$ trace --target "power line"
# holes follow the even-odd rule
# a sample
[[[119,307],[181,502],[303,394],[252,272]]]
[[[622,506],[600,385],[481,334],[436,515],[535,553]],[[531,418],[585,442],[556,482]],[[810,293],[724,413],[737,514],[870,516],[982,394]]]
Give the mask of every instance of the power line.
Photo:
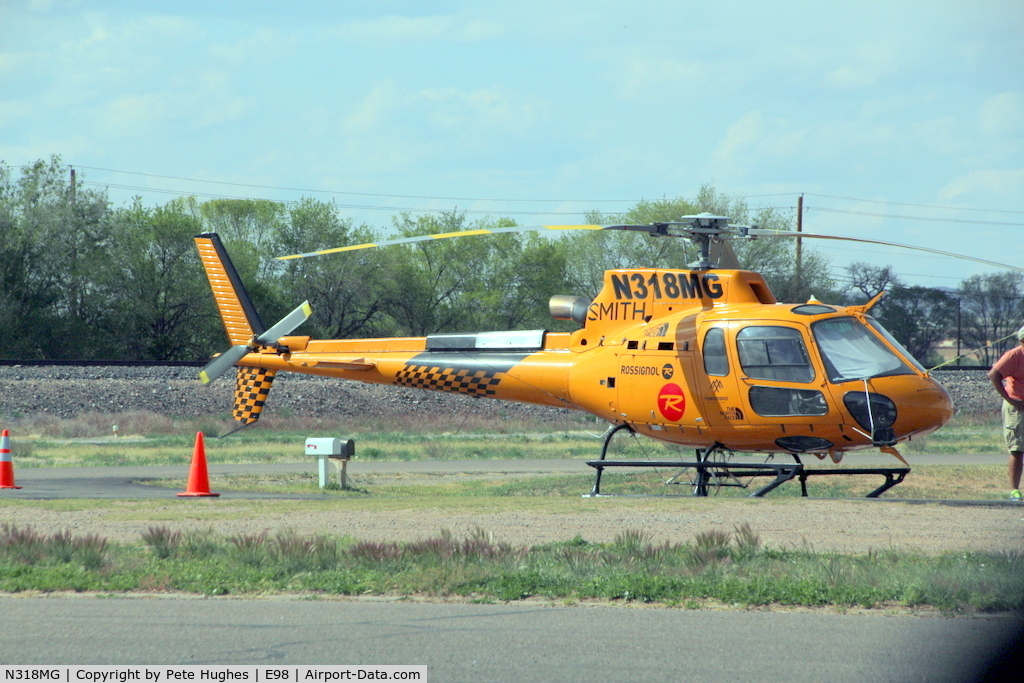
[[[945,222],[990,225],[1024,227],[1024,223],[1005,222],[995,221],[982,221],[966,219],[927,217],[877,213],[818,207],[808,207],[808,210],[856,215],[894,219],[900,219],[915,220],[933,222]]]
[[[498,202],[533,203],[564,203],[568,202],[591,203],[622,203],[640,201],[635,199],[542,199],[482,198],[406,195],[301,188],[240,183],[224,181],[207,180],[103,168],[77,165],[77,168],[174,180],[257,189],[344,195],[396,199],[409,199],[451,201],[466,201],[475,202],[479,201]]]
[[[929,208],[947,210],[1001,213],[1020,214],[1024,214],[1024,211],[992,209],[976,209],[961,207],[921,204],[916,203],[896,202],[884,200],[867,199],[846,197],[812,193],[804,193],[808,196],[859,202],[866,203],[872,203],[887,204],[897,206],[909,206],[923,208]]]
[[[193,192],[158,188],[105,183],[94,181],[80,181],[78,184],[140,192],[150,192],[182,196],[192,196],[216,199],[252,200],[252,197],[220,194],[205,192]],[[404,211],[420,213],[446,213],[452,210],[445,208],[429,208],[348,204],[339,204],[335,204],[339,209],[370,210],[398,212]],[[497,213],[504,215],[520,215],[543,216],[553,215],[578,216],[581,211],[567,212],[551,211],[547,212],[537,211],[493,211],[464,209],[459,212],[476,215],[493,215]],[[299,200],[280,200],[264,199],[262,200],[288,205],[297,205]]]
[[[148,177],[248,188],[331,194],[397,199],[411,199],[453,201],[488,202],[545,203],[633,203],[643,200],[634,198],[626,199],[541,199],[489,198],[407,195],[315,189],[241,183],[200,179],[132,171],[77,165],[77,168]],[[770,193],[754,195],[723,195],[727,198],[755,198],[785,196],[792,196],[794,193]]]

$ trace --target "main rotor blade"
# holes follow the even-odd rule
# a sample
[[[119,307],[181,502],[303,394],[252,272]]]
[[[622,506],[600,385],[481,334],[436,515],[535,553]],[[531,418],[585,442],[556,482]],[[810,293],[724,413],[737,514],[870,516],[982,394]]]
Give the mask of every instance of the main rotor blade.
[[[748,235],[761,236],[772,236],[796,238],[807,237],[808,238],[858,242],[909,249],[955,258],[969,260],[1000,268],[1024,272],[1024,268],[1018,267],[974,257],[963,254],[948,252],[932,248],[904,244],[873,239],[819,234],[793,231],[752,228],[748,230]]]
[[[548,230],[582,230],[625,229],[626,226],[577,225],[530,225],[488,229],[479,229],[409,237],[370,243],[340,247],[298,254],[276,257],[280,261],[364,249],[459,237],[491,234],[512,233]]]
[[[312,309],[308,301],[305,301],[295,309],[263,333],[257,337],[257,341],[265,344],[275,342],[281,337],[290,333],[312,315]]]
[[[208,363],[199,374],[199,378],[203,384],[209,384],[221,376],[230,369],[250,351],[247,345],[236,345],[227,351],[221,354]]]

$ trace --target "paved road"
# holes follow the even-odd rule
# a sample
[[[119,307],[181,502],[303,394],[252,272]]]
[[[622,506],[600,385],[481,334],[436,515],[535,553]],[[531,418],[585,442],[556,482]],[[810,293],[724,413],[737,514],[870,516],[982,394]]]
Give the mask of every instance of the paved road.
[[[128,499],[173,498],[177,494],[174,490],[135,483],[146,479],[185,478],[189,476],[189,465],[161,466],[48,468],[18,468],[15,462],[15,481],[22,489],[0,491],[0,498],[47,499],[73,498]],[[418,461],[375,462],[355,459],[347,467],[352,478],[371,472],[452,473],[558,473],[592,474],[593,470],[585,464],[585,459]],[[213,489],[216,492],[216,476],[225,474],[307,472],[316,476],[317,466],[315,460],[295,463],[230,465],[210,465],[208,469]],[[915,455],[910,465],[941,464],[1006,464],[1006,455]],[[866,453],[848,457],[848,466],[899,466],[895,459],[880,453]],[[319,494],[282,494],[233,492],[229,494],[232,498],[287,499],[320,498]],[[817,463],[816,459],[808,458],[805,463]]]
[[[15,483],[23,488],[0,491],[0,497],[34,499],[85,498],[132,499],[173,498],[177,494],[174,490],[137,483],[149,479],[188,478],[190,469],[188,465],[160,466],[41,468],[15,468]],[[592,473],[582,460],[489,460],[467,461],[413,461],[379,462],[353,460],[347,468],[352,477],[372,472],[451,473],[460,472],[519,473]],[[317,476],[317,461],[293,463],[226,465],[210,464],[208,468],[212,488],[216,490],[216,476],[230,474],[256,474],[306,472]],[[301,499],[323,497],[317,494],[284,494],[231,492],[230,497],[267,499],[274,498]]]
[[[1024,617],[924,618],[859,614],[783,613],[606,607],[556,607],[536,605],[463,605],[354,601],[86,598],[19,599],[0,597],[0,664],[211,664],[215,665],[338,664],[360,665],[427,664],[430,682],[623,681],[828,681],[832,683],[875,681],[978,681],[1001,652],[1013,661],[998,663],[1017,677],[1023,662],[1019,646]]]

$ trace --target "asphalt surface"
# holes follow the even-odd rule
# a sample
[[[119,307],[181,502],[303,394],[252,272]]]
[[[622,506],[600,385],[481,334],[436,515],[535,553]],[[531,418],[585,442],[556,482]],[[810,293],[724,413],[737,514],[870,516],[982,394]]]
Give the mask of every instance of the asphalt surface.
[[[755,681],[857,683],[868,681],[1021,681],[1020,634],[1024,628],[1024,615],[948,618],[798,612],[718,611],[608,607],[563,607],[534,604],[484,605],[346,601],[195,599],[70,598],[43,599],[0,598],[0,663],[22,665],[89,664],[428,665],[428,681],[456,683],[550,681]]]
[[[147,480],[189,477],[190,465],[114,467],[18,468],[15,462],[15,483],[23,488],[0,490],[0,498],[14,498],[43,500],[68,498],[101,499],[155,499],[176,497],[176,491],[143,483]],[[376,462],[357,459],[348,464],[348,475],[356,480],[360,474],[401,472],[442,474],[461,473],[534,473],[593,474],[594,470],[586,465],[586,459],[410,461]],[[292,463],[228,465],[210,464],[207,471],[215,488],[216,475],[306,472],[316,476],[318,466],[315,460]],[[916,455],[909,459],[912,466],[930,464],[1005,464],[1007,455]],[[893,457],[879,453],[849,455],[843,463],[851,467],[901,466]],[[281,494],[257,492],[230,492],[230,497],[245,499],[314,499],[322,497],[318,494]],[[804,458],[804,464],[814,467],[818,461],[814,458]],[[899,487],[892,490],[898,498]],[[784,485],[798,485],[792,481]]]

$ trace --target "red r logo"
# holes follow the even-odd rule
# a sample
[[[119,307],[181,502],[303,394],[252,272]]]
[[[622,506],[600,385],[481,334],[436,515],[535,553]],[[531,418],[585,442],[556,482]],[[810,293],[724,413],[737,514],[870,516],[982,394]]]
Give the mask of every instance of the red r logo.
[[[683,416],[685,409],[685,396],[682,388],[678,385],[674,383],[670,383],[663,386],[658,395],[658,407],[661,414],[668,420],[673,422],[677,421]]]

